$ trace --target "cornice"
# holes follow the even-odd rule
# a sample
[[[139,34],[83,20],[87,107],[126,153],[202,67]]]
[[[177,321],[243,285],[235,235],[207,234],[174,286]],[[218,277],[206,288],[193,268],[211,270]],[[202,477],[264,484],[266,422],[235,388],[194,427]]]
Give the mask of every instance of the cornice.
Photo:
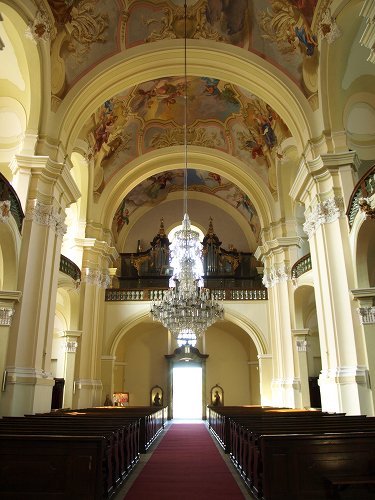
[[[289,194],[294,201],[302,201],[304,193],[309,190],[310,185],[328,178],[332,175],[333,171],[337,171],[341,168],[347,167],[349,165],[356,171],[359,169],[360,162],[356,152],[352,151],[330,154],[322,154],[312,160],[308,160],[304,157],[301,159],[295,180],[289,192]]]

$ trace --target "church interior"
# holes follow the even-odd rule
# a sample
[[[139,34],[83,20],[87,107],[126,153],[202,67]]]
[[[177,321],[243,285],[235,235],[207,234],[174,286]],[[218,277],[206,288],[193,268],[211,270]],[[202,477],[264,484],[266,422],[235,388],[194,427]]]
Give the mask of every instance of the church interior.
[[[0,416],[20,416],[67,408],[166,406],[169,418],[208,418],[207,405],[239,406],[244,405],[298,409],[314,408],[349,415],[374,415],[375,349],[375,6],[372,0],[178,0],[3,0],[0,4],[0,276]],[[199,239],[204,301],[221,311],[199,336],[187,327],[188,337],[176,335],[151,313],[161,306],[175,269],[171,262],[171,249],[186,212]]]

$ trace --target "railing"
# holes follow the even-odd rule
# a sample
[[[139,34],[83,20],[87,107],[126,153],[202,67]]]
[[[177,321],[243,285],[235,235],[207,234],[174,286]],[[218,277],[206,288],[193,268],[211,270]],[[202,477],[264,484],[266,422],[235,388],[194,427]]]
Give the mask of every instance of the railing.
[[[61,255],[60,258],[60,268],[59,266],[60,271],[69,276],[72,277],[74,281],[80,281],[81,279],[81,272],[78,266],[73,262],[69,259],[63,255]]]
[[[293,266],[291,270],[291,275],[292,279],[295,279],[299,277],[303,274],[311,270],[312,268],[311,258],[311,254],[309,253],[298,260]]]
[[[355,187],[349,202],[348,209],[346,215],[347,215],[350,229],[351,229],[355,218],[358,212],[361,208],[361,199],[369,197],[375,193],[375,164],[359,181]]]
[[[166,290],[164,289],[151,290],[147,289],[142,290],[138,289],[106,289],[105,301],[158,301],[162,299]],[[268,298],[267,289],[256,290],[250,289],[245,289],[241,290],[237,289],[214,289],[210,291],[210,298],[217,300],[236,300],[240,301],[249,300],[267,300]]]
[[[6,178],[0,172],[0,201],[10,201],[10,210],[16,222],[18,229],[21,234],[22,231],[22,227],[24,215],[20,201],[16,192],[12,186]]]

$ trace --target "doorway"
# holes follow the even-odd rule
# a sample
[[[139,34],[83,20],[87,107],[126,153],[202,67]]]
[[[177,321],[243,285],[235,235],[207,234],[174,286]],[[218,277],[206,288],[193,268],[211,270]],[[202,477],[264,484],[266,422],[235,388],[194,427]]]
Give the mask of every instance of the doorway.
[[[202,366],[189,366],[175,366],[173,369],[173,419],[202,419]]]

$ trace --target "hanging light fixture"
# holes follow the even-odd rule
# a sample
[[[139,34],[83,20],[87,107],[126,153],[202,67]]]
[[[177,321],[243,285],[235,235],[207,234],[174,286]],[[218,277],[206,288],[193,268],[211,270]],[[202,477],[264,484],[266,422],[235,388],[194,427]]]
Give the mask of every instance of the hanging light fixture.
[[[185,0],[184,7],[184,86],[185,90],[184,123],[184,161],[183,214],[182,229],[176,232],[170,249],[172,258],[171,263],[174,273],[170,281],[170,288],[164,295],[162,301],[152,303],[151,313],[154,320],[159,321],[169,330],[176,339],[179,346],[186,345],[194,346],[198,337],[202,335],[208,327],[217,321],[223,319],[224,313],[223,307],[211,297],[208,289],[203,288],[203,270],[201,246],[199,240],[199,233],[191,229],[190,221],[187,211],[187,176],[188,172],[187,149],[187,11],[187,4]]]

